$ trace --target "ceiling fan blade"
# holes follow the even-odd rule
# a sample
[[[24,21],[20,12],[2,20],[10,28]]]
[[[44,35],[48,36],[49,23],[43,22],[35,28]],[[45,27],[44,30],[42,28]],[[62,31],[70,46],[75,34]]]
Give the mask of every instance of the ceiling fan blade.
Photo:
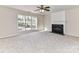
[[[49,9],[45,9],[47,11],[51,11]]]
[[[41,10],[39,9],[35,9],[37,10],[33,10],[36,11]]]
[[[36,8],[40,8],[42,7],[38,7]]]
[[[51,8],[48,6],[46,7],[44,8]]]

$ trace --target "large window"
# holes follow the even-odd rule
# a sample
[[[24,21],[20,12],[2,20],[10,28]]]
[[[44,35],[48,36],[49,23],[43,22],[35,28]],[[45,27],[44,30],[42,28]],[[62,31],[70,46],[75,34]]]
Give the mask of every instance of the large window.
[[[18,29],[22,31],[29,30],[36,30],[37,28],[37,17],[33,16],[30,16],[18,15]]]

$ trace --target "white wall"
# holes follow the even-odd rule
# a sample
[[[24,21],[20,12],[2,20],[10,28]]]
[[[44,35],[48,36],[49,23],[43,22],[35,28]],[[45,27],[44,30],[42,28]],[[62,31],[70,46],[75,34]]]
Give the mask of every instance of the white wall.
[[[65,24],[65,11],[59,11],[57,12],[51,13],[51,24]]]
[[[16,12],[10,9],[5,8],[1,7],[0,8],[0,38],[4,37],[11,36],[17,33],[17,27],[16,24],[17,26],[16,19]]]
[[[38,26],[37,26],[39,31],[43,30],[44,28],[44,16],[42,15],[40,16],[38,16]]]
[[[41,23],[40,23],[41,21],[40,20],[42,20],[42,15],[39,15],[39,14],[33,14],[33,13],[25,12],[20,10],[17,10],[17,9],[6,8],[8,7],[0,6],[0,38],[11,36],[18,34],[18,29],[17,29],[17,16],[18,14],[22,14],[22,15],[32,15],[32,16],[37,16],[38,17],[38,21],[39,23],[38,23],[39,26],[38,26],[38,28],[42,27]],[[38,17],[39,16],[39,17]]]
[[[44,17],[44,30],[49,31],[51,31],[51,22],[50,24],[51,20],[51,14],[46,14]]]
[[[69,35],[75,36],[79,37],[79,8],[74,9],[66,10],[66,34]]]

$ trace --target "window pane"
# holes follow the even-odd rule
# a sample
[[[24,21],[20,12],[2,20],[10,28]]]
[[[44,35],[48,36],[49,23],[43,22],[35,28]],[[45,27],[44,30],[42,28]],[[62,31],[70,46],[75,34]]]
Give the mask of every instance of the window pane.
[[[26,22],[25,20],[26,26],[26,28],[25,26],[26,30],[31,30],[31,17],[30,16],[26,16]]]
[[[32,17],[32,28],[33,30],[37,29],[37,17]]]
[[[25,17],[22,15],[18,15],[18,29],[22,31],[26,30],[25,29]]]

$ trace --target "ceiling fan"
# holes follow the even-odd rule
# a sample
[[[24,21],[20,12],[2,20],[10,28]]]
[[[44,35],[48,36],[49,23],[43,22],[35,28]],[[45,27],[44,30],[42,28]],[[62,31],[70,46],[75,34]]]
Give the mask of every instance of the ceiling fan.
[[[49,7],[50,8],[49,6],[39,5],[41,6],[37,6],[38,9],[34,11],[40,11],[41,13],[46,11],[50,11]]]

